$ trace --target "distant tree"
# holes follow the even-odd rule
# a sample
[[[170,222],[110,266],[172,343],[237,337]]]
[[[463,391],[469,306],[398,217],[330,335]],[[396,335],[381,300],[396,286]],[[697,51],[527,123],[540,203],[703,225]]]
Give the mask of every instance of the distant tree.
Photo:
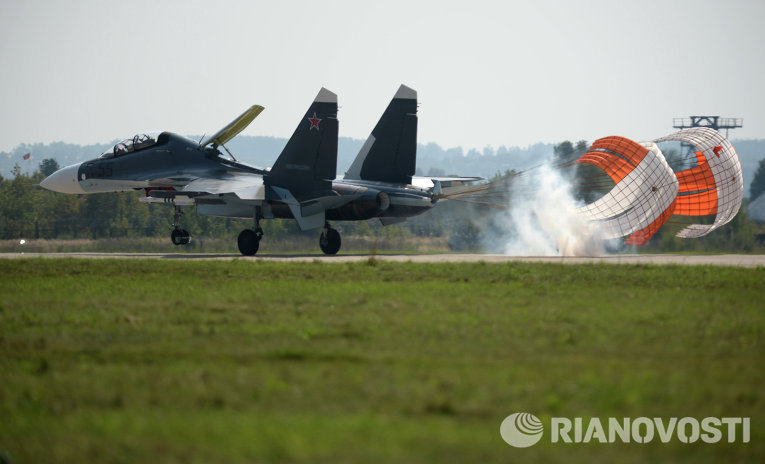
[[[454,251],[475,251],[480,248],[481,231],[471,220],[462,220],[452,233],[449,240],[449,247]]]
[[[562,142],[554,147],[554,152],[555,158],[563,158],[573,153],[575,149],[573,144],[567,140]]]
[[[756,199],[761,193],[765,192],[765,157],[759,161],[758,166],[755,172],[754,177],[750,185],[750,199]]]
[[[31,187],[34,182],[30,176],[22,174],[20,166],[17,162],[12,170],[13,179],[4,181],[0,193],[0,235],[3,239],[24,237],[34,238],[37,197],[38,192]]]
[[[39,166],[40,172],[46,177],[50,175],[59,169],[59,164],[55,159],[51,158],[43,159]]]

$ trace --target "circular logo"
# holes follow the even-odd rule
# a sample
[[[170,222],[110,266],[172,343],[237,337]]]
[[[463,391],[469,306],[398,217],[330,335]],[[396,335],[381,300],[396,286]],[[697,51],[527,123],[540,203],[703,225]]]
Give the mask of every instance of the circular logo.
[[[531,446],[537,443],[541,438],[543,434],[543,426],[540,420],[532,414],[520,412],[512,414],[503,420],[500,427],[500,433],[504,441],[513,447],[523,448]]]

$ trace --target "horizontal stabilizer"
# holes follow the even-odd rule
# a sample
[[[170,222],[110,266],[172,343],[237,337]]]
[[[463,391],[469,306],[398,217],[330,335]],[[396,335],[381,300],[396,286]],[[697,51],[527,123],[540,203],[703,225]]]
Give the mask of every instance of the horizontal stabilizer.
[[[405,217],[382,217],[380,218],[379,219],[381,224],[384,226],[390,225],[398,223],[404,222],[408,219]]]
[[[325,222],[325,212],[323,209],[319,212],[304,210],[302,205],[288,189],[272,186],[271,189],[276,195],[279,201],[286,203],[301,230],[308,230],[318,228],[323,226]]]
[[[485,182],[480,183],[486,179],[479,177],[414,177],[411,184],[422,189],[428,189],[432,192],[433,198],[439,200],[454,198],[478,193],[487,190],[490,184]]]
[[[461,177],[440,176],[436,177],[425,177],[433,181],[446,182],[473,182],[482,181],[486,178],[478,177]]]
[[[216,133],[210,136],[206,137],[200,142],[200,146],[204,147],[210,144],[223,145],[240,133],[243,130],[264,110],[264,107],[259,105],[253,105],[232,122]]]

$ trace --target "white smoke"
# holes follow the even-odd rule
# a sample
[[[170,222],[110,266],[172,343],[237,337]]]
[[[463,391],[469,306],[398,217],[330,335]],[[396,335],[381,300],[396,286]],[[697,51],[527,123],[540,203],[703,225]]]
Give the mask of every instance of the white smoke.
[[[576,210],[584,204],[576,200],[572,194],[572,184],[559,171],[547,164],[516,177],[510,187],[510,203],[507,210],[497,214],[493,222],[495,232],[486,237],[491,243],[486,243],[487,248],[500,251],[507,255],[518,256],[595,256],[605,254],[604,244],[593,225],[578,215]]]

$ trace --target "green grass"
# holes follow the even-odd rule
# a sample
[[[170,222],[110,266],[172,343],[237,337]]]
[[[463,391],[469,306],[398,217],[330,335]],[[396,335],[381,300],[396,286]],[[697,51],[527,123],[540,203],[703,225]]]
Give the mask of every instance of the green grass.
[[[765,270],[718,267],[510,264],[325,263],[227,262],[134,260],[0,259],[0,451],[14,462],[530,462],[762,461],[765,456],[765,349]],[[546,421],[551,417],[751,417],[751,443],[637,444],[552,444],[546,439],[529,449],[515,449],[502,442],[498,427],[505,416],[527,410]]]

